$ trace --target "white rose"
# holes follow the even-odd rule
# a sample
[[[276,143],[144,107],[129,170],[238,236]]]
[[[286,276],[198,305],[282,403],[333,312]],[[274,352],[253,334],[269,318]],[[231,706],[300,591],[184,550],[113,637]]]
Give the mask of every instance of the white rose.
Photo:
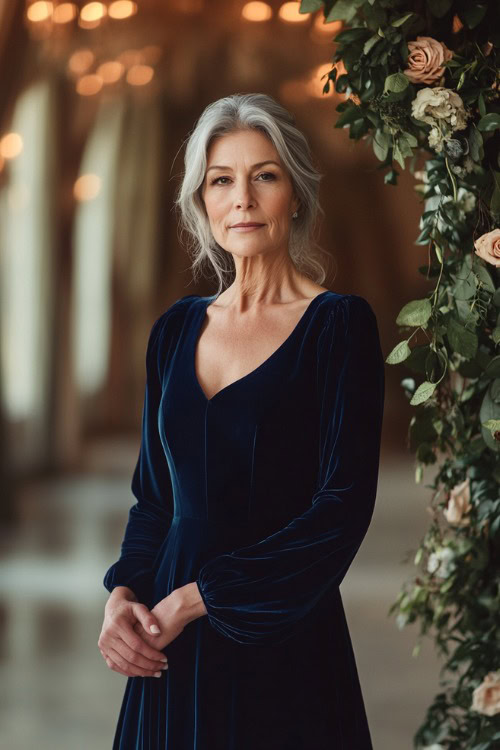
[[[466,129],[467,119],[470,115],[466,111],[461,97],[455,92],[444,87],[431,88],[427,87],[418,91],[416,96],[411,105],[413,118],[432,125],[431,131],[428,136],[429,146],[439,152],[442,148],[443,139],[449,137],[454,131]]]
[[[429,146],[437,152],[441,152],[443,148],[444,137],[441,131],[438,127],[433,126],[430,131],[428,135],[428,140]]]
[[[500,713],[500,670],[488,673],[481,684],[473,691],[472,711],[473,710],[489,716],[492,716]]]
[[[454,561],[453,562],[454,555],[453,551],[448,547],[442,547],[431,553],[428,560],[427,568],[428,572],[442,578],[447,578],[456,567]]]

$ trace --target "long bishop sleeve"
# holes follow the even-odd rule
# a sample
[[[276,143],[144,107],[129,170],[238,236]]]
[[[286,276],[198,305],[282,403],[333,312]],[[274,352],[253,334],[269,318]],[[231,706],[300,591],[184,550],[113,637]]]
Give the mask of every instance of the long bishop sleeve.
[[[139,601],[146,603],[150,598],[152,591],[154,561],[169,529],[173,514],[173,495],[170,471],[158,430],[158,416],[160,400],[162,394],[161,377],[161,361],[165,355],[160,355],[160,344],[168,315],[164,314],[154,322],[149,337],[146,354],[146,381],[143,404],[141,445],[131,484],[132,492],[137,501],[130,509],[119,560],[110,567],[104,576],[103,584],[110,593],[117,585],[127,586],[133,590]]]
[[[329,313],[317,342],[317,389],[319,408],[319,438],[320,450],[317,488],[306,511],[277,532],[256,543],[213,558],[201,568],[197,581],[210,623],[221,634],[243,644],[264,645],[280,643],[293,635],[295,625],[310,612],[329,591],[339,586],[358,550],[370,524],[376,498],[385,389],[384,361],[380,345],[376,316],[368,302],[362,296],[343,295]]]

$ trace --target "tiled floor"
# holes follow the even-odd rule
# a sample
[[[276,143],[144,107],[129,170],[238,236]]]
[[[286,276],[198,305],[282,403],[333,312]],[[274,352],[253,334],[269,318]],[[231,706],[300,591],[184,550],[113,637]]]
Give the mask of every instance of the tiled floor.
[[[132,453],[122,452],[125,472],[111,476],[98,473],[92,460],[93,472],[79,477],[65,477],[27,487],[19,501],[23,521],[18,531],[3,532],[0,565],[0,750],[110,750],[126,678],[108,669],[97,647],[107,593],[101,584],[104,572],[117,557],[129,506],[134,502],[130,490]],[[341,586],[375,750],[413,750],[413,736],[438,688],[439,665],[431,640],[425,639],[418,658],[411,657],[418,630],[416,625],[399,630],[388,610],[404,581],[416,574],[412,556],[429,521],[425,508],[429,501],[428,476],[420,486],[414,484],[413,460],[410,455],[405,461],[382,458],[377,504],[371,527],[357,556]],[[105,466],[110,466],[101,450],[98,455]],[[409,563],[401,563],[408,553]]]

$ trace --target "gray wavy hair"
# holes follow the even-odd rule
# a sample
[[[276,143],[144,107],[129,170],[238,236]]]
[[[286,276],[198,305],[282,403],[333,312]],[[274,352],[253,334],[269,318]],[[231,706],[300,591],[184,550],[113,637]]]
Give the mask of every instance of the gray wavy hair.
[[[208,149],[214,138],[240,130],[256,129],[262,132],[271,140],[290,176],[295,193],[300,202],[298,216],[291,224],[289,243],[289,255],[296,268],[305,275],[321,285],[326,277],[326,270],[320,259],[321,254],[330,257],[319,245],[314,238],[318,214],[325,215],[319,203],[319,185],[322,175],[315,167],[309,146],[305,136],[296,126],[294,116],[269,95],[260,93],[234,94],[217,100],[206,107],[185,141],[186,145],[182,181],[175,197],[175,207],[180,212],[179,237],[181,243],[185,237],[188,252],[192,257],[191,268],[195,281],[204,264],[208,263],[218,280],[218,294],[231,282],[235,272],[233,256],[218,244],[213,236],[201,194],[206,171]]]

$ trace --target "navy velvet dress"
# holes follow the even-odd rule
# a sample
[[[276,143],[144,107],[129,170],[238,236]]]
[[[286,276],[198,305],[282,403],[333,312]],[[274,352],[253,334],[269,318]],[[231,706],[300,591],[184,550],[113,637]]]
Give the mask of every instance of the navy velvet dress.
[[[375,314],[363,296],[325,291],[314,297],[289,337],[258,367],[207,399],[195,374],[195,348],[208,306],[216,297],[185,296],[174,303],[153,323],[146,353],[147,374],[140,451],[131,486],[137,502],[130,509],[120,557],[105,574],[104,585],[110,593],[116,585],[126,585],[150,608],[181,585],[196,581],[208,613],[189,623],[178,637],[164,648],[170,664],[160,677],[128,677],[113,746],[117,750],[373,750],[353,652],[339,587],[369,527],[376,499],[385,386],[384,366]]]

